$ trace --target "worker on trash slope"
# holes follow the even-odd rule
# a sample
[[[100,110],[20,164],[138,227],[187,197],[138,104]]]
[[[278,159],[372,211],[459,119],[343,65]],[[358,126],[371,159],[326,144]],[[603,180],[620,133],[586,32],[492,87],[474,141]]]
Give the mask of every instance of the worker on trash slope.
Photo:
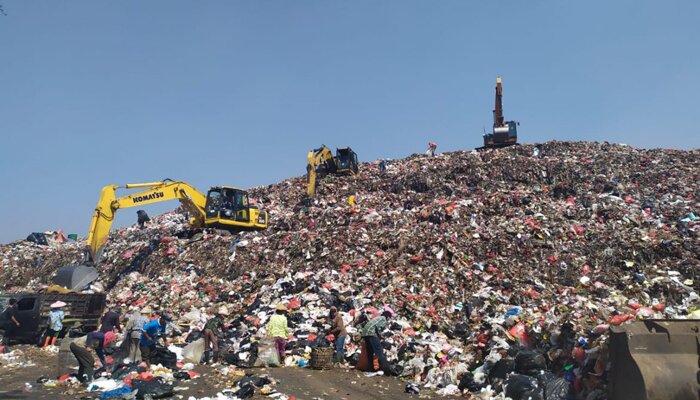
[[[380,339],[381,332],[386,328],[388,321],[395,313],[390,307],[385,306],[382,314],[366,322],[360,329],[360,334],[365,343],[368,354],[368,360],[370,360],[370,368],[373,368],[373,361],[375,353],[379,361],[380,369],[387,375],[396,375],[396,373],[385,357]]]
[[[139,343],[145,325],[150,321],[149,317],[152,310],[148,307],[144,307],[144,309],[140,311],[135,307],[133,307],[126,326],[127,338],[124,339],[129,341],[129,345],[128,358],[134,362],[135,362],[140,358],[141,352],[140,354]]]
[[[162,335],[164,346],[167,346],[167,339],[165,336],[166,327],[168,322],[172,321],[172,316],[167,313],[162,313],[159,317],[149,322],[143,327],[143,331],[140,340],[140,349],[143,363],[144,362],[150,367],[150,357],[155,354],[156,344],[159,335]]]
[[[280,361],[281,365],[284,365],[286,340],[287,341],[289,334],[288,322],[286,316],[287,308],[284,304],[280,303],[276,305],[276,312],[270,319],[267,326],[268,334],[269,336],[274,338],[275,349],[276,349],[280,356]]]
[[[347,332],[344,325],[344,322],[341,316],[336,307],[330,307],[329,318],[331,325],[330,334],[335,335],[335,346],[334,363],[343,363],[345,354],[344,347],[345,341],[347,337]]]
[[[49,325],[46,334],[45,341],[42,348],[46,348],[50,345],[54,346],[63,328],[64,311],[60,309],[65,307],[66,303],[61,301],[57,301],[49,305],[51,309],[49,313]]]
[[[150,221],[150,219],[147,213],[143,210],[138,210],[137,213],[137,220],[138,226],[142,229],[144,228],[146,223]]]
[[[93,378],[93,373],[95,360],[92,354],[93,350],[97,355],[103,367],[107,365],[104,350],[105,346],[109,344],[109,340],[103,332],[95,331],[76,339],[70,343],[70,350],[77,360],[79,365],[78,374],[78,380],[82,383],[89,383]],[[112,341],[114,336],[110,335]]]
[[[218,344],[218,333],[219,331],[223,332],[225,328],[224,322],[224,318],[229,315],[229,311],[224,305],[218,308],[215,316],[207,321],[204,327],[204,339],[205,363],[210,362],[210,353],[209,355],[210,346],[213,353],[213,362],[218,363],[220,359],[220,356]]]
[[[428,149],[426,153],[431,156],[434,157],[437,146],[437,144],[433,142],[429,142],[428,145]]]

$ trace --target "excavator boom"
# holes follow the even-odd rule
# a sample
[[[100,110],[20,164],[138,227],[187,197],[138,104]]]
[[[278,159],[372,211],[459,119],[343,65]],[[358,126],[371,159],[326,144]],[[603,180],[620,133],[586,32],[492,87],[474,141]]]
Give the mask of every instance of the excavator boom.
[[[307,196],[311,197],[315,194],[317,175],[321,175],[322,176],[326,174],[335,172],[336,166],[332,152],[324,144],[319,148],[310,150],[307,155]]]
[[[108,185],[103,188],[97,206],[94,211],[87,239],[87,261],[93,263],[98,261],[112,225],[117,211],[122,208],[138,207],[159,202],[178,199],[190,216],[190,225],[196,228],[208,227],[225,229],[233,231],[266,229],[268,225],[268,216],[266,212],[250,205],[247,192],[233,187],[223,186],[212,187],[206,196],[188,183],[178,181],[166,180],[159,182],[128,184],[122,187],[115,185]],[[116,190],[121,188],[128,189],[135,189],[144,188],[145,190],[121,197],[116,198]]]
[[[496,84],[495,106],[493,111],[494,117],[494,121],[493,126],[495,130],[495,128],[504,126],[504,120],[502,102],[502,81],[500,77],[497,77]]]
[[[118,198],[116,196],[116,190],[122,187],[115,185],[110,185],[103,187],[97,206],[94,212],[87,239],[90,260],[95,260],[107,239],[110,230],[117,210],[122,208],[137,207],[158,202],[178,199],[193,218],[192,225],[199,227],[204,226],[206,196],[190,185],[184,182],[168,181],[159,182],[132,184],[124,185],[124,189],[146,188],[146,190]]]
[[[309,151],[307,155],[307,193],[306,198],[307,200],[314,196],[317,184],[317,178],[325,176],[327,174],[336,174],[340,175],[345,174],[356,175],[359,171],[357,155],[350,147],[342,148],[336,148],[336,155],[334,156],[329,148],[324,145],[320,147]]]

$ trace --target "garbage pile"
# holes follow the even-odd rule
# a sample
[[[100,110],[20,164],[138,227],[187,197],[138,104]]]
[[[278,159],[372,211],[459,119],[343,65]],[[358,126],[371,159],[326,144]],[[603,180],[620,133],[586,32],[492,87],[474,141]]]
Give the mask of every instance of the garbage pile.
[[[447,395],[468,392],[485,399],[501,394],[514,399],[566,399],[574,393],[592,400],[605,397],[608,327],[632,320],[654,318],[700,318],[699,297],[700,151],[648,150],[604,143],[551,142],[478,152],[470,151],[439,154],[434,157],[415,155],[386,163],[386,170],[373,163],[362,164],[359,176],[328,176],[319,183],[312,206],[302,201],[307,181],[302,177],[251,190],[259,205],[271,214],[270,226],[266,231],[231,234],[215,231],[187,235],[186,215],[178,210],[158,216],[142,230],[136,226],[111,232],[99,271],[113,304],[159,307],[175,315],[182,344],[201,328],[214,308],[224,304],[232,311],[231,327],[222,339],[226,362],[244,368],[255,366],[266,334],[265,324],[280,301],[290,309],[289,321],[293,331],[284,365],[305,365],[313,348],[327,345],[328,309],[337,306],[348,327],[347,363],[358,363],[360,341],[353,323],[361,314],[375,315],[386,304],[398,312],[382,335],[382,344],[395,372],[408,381],[407,393],[431,390]],[[58,267],[80,261],[80,247],[71,243],[46,247],[24,241],[0,246],[0,275],[6,287],[41,288]]]

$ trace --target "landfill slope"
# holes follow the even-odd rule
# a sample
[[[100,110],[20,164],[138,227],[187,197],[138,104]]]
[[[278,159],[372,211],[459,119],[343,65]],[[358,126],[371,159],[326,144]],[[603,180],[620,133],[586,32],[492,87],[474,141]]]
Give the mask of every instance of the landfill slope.
[[[242,316],[240,322],[255,333],[277,301],[293,302],[300,317],[293,323],[313,332],[323,326],[317,319],[332,305],[338,306],[348,320],[365,306],[391,305],[398,313],[386,346],[391,360],[399,359],[405,372],[421,364],[410,362],[427,350],[428,363],[452,369],[451,377],[423,376],[421,382],[438,387],[450,380],[459,382],[466,367],[474,371],[494,349],[524,345],[548,354],[547,369],[561,375],[572,362],[579,364],[578,380],[588,380],[586,369],[604,362],[598,351],[586,353],[586,358],[574,359],[575,349],[604,347],[605,336],[594,328],[640,318],[686,318],[695,316],[700,258],[697,215],[700,210],[700,151],[649,150],[605,143],[550,142],[539,145],[539,155],[531,144],[484,152],[462,151],[429,156],[420,154],[389,162],[382,173],[378,163],[362,163],[358,176],[328,176],[319,182],[313,206],[305,207],[301,200],[306,190],[305,176],[250,190],[258,205],[270,212],[270,228],[261,232],[246,232],[231,236],[218,232],[185,236],[186,218],[179,210],[158,216],[143,230],[135,226],[112,231],[98,270],[113,302],[155,304],[181,315],[226,302]],[[20,241],[0,246],[0,276],[4,290],[35,289],[47,285],[57,267],[81,261],[84,242],[42,246]],[[347,202],[355,193],[355,205]]]

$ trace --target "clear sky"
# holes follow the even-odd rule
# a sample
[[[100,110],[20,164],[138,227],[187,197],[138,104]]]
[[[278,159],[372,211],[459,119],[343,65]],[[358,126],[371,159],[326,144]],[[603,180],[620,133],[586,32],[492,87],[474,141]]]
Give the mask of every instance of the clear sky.
[[[134,0],[112,1],[0,0],[7,16],[0,16],[0,179],[0,243],[24,238],[29,232],[60,229],[85,236],[101,186],[170,178],[188,181],[204,192],[211,185],[259,186],[304,174],[306,151],[321,144],[354,147],[361,161],[402,157],[425,150],[428,140],[437,142],[439,152],[480,146],[482,130],[491,128],[495,76],[503,76],[505,117],[520,121],[519,139],[526,144],[554,139],[621,142],[640,147],[700,148],[700,134],[696,121],[700,104],[700,1],[448,1],[375,0],[361,1],[216,1]],[[135,222],[135,208],[119,213],[117,226]],[[151,215],[176,207],[177,202],[145,208]]]

